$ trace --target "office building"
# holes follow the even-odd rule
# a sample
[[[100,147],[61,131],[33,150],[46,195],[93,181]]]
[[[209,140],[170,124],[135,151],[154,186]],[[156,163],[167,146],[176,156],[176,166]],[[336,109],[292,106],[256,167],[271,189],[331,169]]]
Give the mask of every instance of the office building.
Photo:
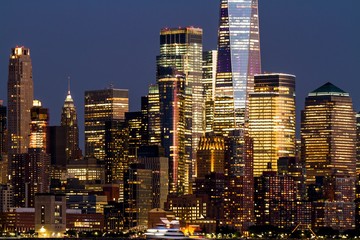
[[[25,47],[16,47],[12,49],[9,61],[8,90],[8,140],[9,148],[8,152],[11,166],[11,157],[15,154],[27,153],[29,145],[30,127],[30,109],[32,108],[33,100],[33,89],[32,66],[30,55],[30,49]]]
[[[301,141],[302,147],[301,151],[302,159],[306,164],[307,184],[314,184],[317,176],[322,177],[330,176],[334,174],[339,175],[345,175],[355,177],[356,171],[356,126],[355,113],[353,109],[352,101],[349,94],[329,82],[309,93],[305,101],[305,108],[302,112],[301,127]]]
[[[81,158],[81,151],[79,147],[79,132],[77,118],[77,114],[75,105],[71,95],[70,89],[70,85],[69,84],[67,95],[64,104],[62,108],[61,119],[61,126],[63,126],[65,131],[66,145],[66,160],[68,161]]]
[[[105,154],[105,122],[113,120],[125,120],[125,112],[127,112],[129,107],[128,100],[128,90],[110,88],[110,89],[87,91],[85,93],[85,155],[88,157],[94,157],[99,159],[104,160]]]
[[[249,94],[249,135],[253,140],[254,162],[254,177],[260,176],[265,171],[277,171],[277,162],[280,157],[294,157],[295,155],[295,96],[295,76],[281,73],[276,73],[272,74],[267,74],[255,75],[254,80],[254,92]]]
[[[46,152],[47,142],[47,132],[49,121],[49,113],[47,108],[43,108],[41,103],[38,99],[33,101],[33,106],[30,111],[31,115],[30,132],[30,138],[29,149],[42,149],[43,152]]]
[[[151,145],[161,145],[161,139],[160,112],[160,106],[159,91],[159,87],[157,84],[153,84],[149,86],[148,96],[147,97],[148,101],[147,105],[148,111],[147,109],[148,117],[148,143]]]
[[[204,102],[202,78],[202,29],[193,27],[181,27],[172,29],[166,28],[162,29],[160,33],[160,54],[157,58],[157,67],[173,67],[178,71],[183,73],[186,80],[185,82],[186,90],[185,120],[186,126],[185,125],[186,150],[185,155],[186,160],[191,162],[190,174],[193,175],[195,169],[194,167],[196,159],[196,151],[200,138],[204,133],[204,112],[205,106]],[[158,71],[158,80],[161,75]]]
[[[3,158],[3,155],[7,153],[8,149],[7,148],[7,110],[6,106],[3,105],[3,100],[0,100],[0,160],[4,159]]]
[[[35,231],[38,235],[39,238],[63,238],[66,230],[66,199],[65,195],[57,195],[49,193],[44,193],[40,194],[36,194],[35,199]]]
[[[185,77],[172,68],[161,68],[161,76],[158,80],[160,101],[160,110],[161,142],[165,152],[165,156],[169,158],[169,192],[172,193],[182,194],[189,191],[190,165],[191,163],[186,161],[185,154],[185,102],[186,98],[185,93]]]
[[[169,176],[169,162],[167,157],[165,157],[164,149],[162,147],[155,145],[149,146],[143,146],[139,148],[138,155],[138,162],[144,165],[144,168],[151,170],[152,180],[152,208],[164,208],[164,203],[166,202],[169,190],[169,186],[168,182]]]
[[[356,170],[358,176],[360,173],[360,112],[359,112],[357,113],[356,114]]]
[[[258,11],[258,0],[221,0],[220,7],[220,18],[218,36],[218,55],[215,92],[215,101],[214,132],[221,134],[223,131],[225,134],[231,130],[242,128],[247,118],[248,100],[249,93],[253,92],[253,75],[261,73],[260,46],[259,34]]]
[[[202,82],[204,89],[205,112],[205,132],[213,132],[214,110],[215,89],[216,79],[217,57],[217,50],[211,50],[209,51],[203,51],[202,76]]]

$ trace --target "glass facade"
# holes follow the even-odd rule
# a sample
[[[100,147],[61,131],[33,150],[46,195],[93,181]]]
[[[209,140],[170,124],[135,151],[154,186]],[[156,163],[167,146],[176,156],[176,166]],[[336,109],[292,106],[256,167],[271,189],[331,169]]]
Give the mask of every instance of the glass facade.
[[[231,130],[239,128],[243,126],[247,117],[248,99],[248,94],[253,91],[253,75],[261,73],[260,46],[258,16],[258,0],[222,0],[220,10],[220,19],[218,35],[218,54],[216,84],[215,97],[215,107],[214,130],[217,133],[227,132]]]
[[[87,157],[94,157],[103,160],[105,156],[105,122],[113,120],[125,120],[125,112],[128,112],[129,105],[128,102],[128,90],[118,89],[106,89],[102,90],[86,91],[85,94],[85,153]]]
[[[186,94],[185,117],[185,139],[187,165],[190,165],[190,175],[194,175],[195,169],[196,151],[200,138],[204,133],[204,111],[205,107],[204,100],[202,78],[202,29],[191,27],[170,28],[161,29],[160,36],[160,54],[157,58],[157,67],[173,67],[185,75]]]
[[[280,157],[295,157],[295,76],[287,74],[261,74],[254,77],[254,92],[249,95],[249,134],[253,139],[254,143],[253,147],[254,151],[254,176],[259,177],[265,171],[277,171],[277,162]]]
[[[41,102],[37,100],[34,100],[34,105],[31,109],[31,113],[30,134],[30,141],[29,148],[37,148],[42,149],[43,152],[46,152],[47,142],[47,129],[48,125],[49,117],[48,109],[46,108],[41,107]]]

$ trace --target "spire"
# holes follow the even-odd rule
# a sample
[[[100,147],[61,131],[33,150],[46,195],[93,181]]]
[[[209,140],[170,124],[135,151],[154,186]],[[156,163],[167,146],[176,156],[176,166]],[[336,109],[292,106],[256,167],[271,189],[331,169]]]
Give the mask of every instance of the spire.
[[[70,76],[68,76],[68,95],[72,95],[70,93]]]

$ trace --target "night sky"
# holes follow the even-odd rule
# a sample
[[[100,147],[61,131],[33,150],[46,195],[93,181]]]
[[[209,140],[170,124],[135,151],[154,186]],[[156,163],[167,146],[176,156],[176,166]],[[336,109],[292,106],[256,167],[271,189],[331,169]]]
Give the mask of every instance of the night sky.
[[[78,113],[80,129],[80,139],[83,139],[83,117],[84,91],[89,90],[105,89],[112,83],[116,88],[130,89],[130,111],[137,111],[140,107],[140,97],[147,94],[148,85],[155,82],[155,59],[159,52],[159,30],[164,27],[192,26],[204,28],[204,50],[216,49],[219,5],[220,0],[139,0],[135,1],[113,0],[74,0],[51,1],[46,0],[28,1],[0,1],[0,99],[4,99],[6,104],[7,94],[8,60],[11,47],[22,46],[30,47],[33,66],[33,75],[35,91],[35,98],[41,100],[44,106],[50,109],[50,125],[59,125],[61,109],[65,99],[67,90],[67,77],[71,76],[71,90]],[[355,111],[360,111],[360,75],[358,71],[360,67],[360,0],[260,0],[259,7],[262,66],[264,72],[282,72],[296,75],[297,113],[298,121],[306,94],[329,81],[348,92],[353,99]]]

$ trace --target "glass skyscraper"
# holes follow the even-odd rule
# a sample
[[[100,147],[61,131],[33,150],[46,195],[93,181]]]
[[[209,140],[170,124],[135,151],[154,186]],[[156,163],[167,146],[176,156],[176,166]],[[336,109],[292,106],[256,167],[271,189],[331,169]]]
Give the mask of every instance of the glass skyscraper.
[[[255,74],[261,73],[260,44],[259,35],[258,12],[258,0],[221,0],[219,29],[218,34],[218,53],[217,72],[215,94],[215,104],[214,131],[217,133],[226,133],[234,129],[242,128],[247,118],[248,96],[253,90],[253,78]]]

